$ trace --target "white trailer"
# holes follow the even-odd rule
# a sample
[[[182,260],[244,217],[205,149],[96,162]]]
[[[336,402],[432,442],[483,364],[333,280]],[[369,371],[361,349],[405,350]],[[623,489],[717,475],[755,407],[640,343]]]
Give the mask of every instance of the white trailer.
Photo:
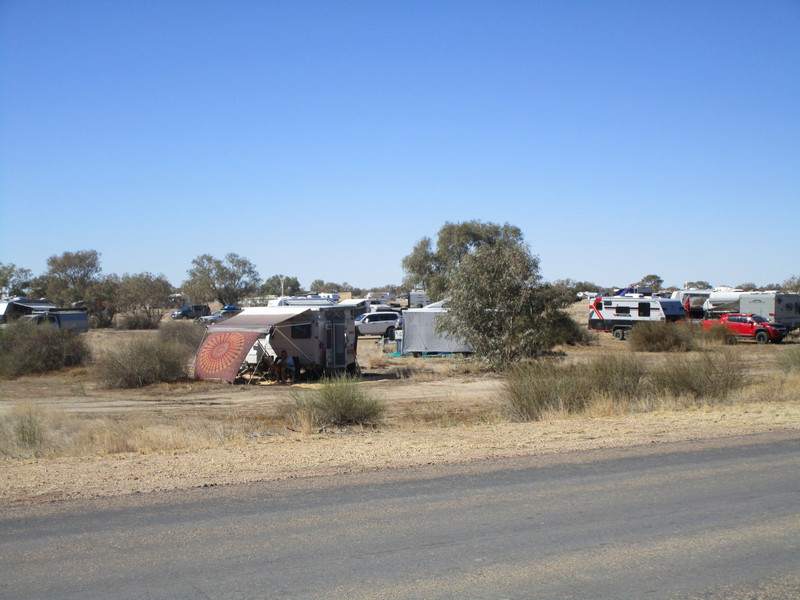
[[[589,328],[596,331],[611,332],[616,339],[623,340],[628,339],[631,329],[637,324],[643,322],[661,321],[674,322],[685,318],[685,311],[680,301],[671,299],[634,294],[622,296],[604,296],[595,298],[590,302],[589,323]]]
[[[474,353],[474,348],[470,345],[461,341],[449,334],[442,334],[435,332],[436,320],[442,315],[446,313],[446,309],[439,302],[420,309],[409,309],[402,311],[403,321],[401,352],[405,354],[421,355],[426,354],[451,353],[458,353],[469,354]]]

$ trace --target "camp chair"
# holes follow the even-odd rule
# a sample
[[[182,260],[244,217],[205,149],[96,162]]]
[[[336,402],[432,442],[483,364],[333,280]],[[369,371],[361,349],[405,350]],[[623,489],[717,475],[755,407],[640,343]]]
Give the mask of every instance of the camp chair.
[[[253,369],[248,382],[248,386],[254,382],[259,383],[269,381],[274,378],[273,358],[265,351],[259,353],[259,358]]]

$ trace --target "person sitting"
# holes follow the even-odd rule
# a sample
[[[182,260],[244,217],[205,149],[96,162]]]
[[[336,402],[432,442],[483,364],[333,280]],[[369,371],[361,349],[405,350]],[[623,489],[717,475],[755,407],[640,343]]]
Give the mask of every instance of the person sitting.
[[[295,369],[294,362],[285,349],[280,351],[280,355],[274,360],[275,381],[278,383],[285,383],[287,374],[293,374]]]

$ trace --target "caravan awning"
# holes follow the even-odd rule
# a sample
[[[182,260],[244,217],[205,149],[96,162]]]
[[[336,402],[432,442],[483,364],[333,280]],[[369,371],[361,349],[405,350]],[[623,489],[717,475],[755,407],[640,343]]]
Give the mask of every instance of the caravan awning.
[[[309,311],[310,307],[286,306],[284,307],[261,307],[244,309],[243,312],[224,321],[209,326],[209,332],[229,332],[233,331],[267,333],[271,327]]]
[[[203,342],[197,354],[195,364],[195,378],[202,380],[225,380],[233,383],[240,367],[250,349],[261,334],[268,332],[272,327],[310,310],[306,307],[258,307],[246,309],[241,313],[224,321],[209,326],[209,334]]]

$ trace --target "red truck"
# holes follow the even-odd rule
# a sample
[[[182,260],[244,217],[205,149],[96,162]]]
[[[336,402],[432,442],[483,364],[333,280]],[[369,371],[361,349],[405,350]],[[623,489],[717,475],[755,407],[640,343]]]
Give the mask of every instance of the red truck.
[[[723,326],[727,328],[739,338],[754,339],[757,343],[762,344],[769,342],[780,343],[788,332],[787,328],[781,324],[769,321],[760,315],[736,313],[723,314],[719,319],[704,320],[701,325],[706,329],[716,326]]]

